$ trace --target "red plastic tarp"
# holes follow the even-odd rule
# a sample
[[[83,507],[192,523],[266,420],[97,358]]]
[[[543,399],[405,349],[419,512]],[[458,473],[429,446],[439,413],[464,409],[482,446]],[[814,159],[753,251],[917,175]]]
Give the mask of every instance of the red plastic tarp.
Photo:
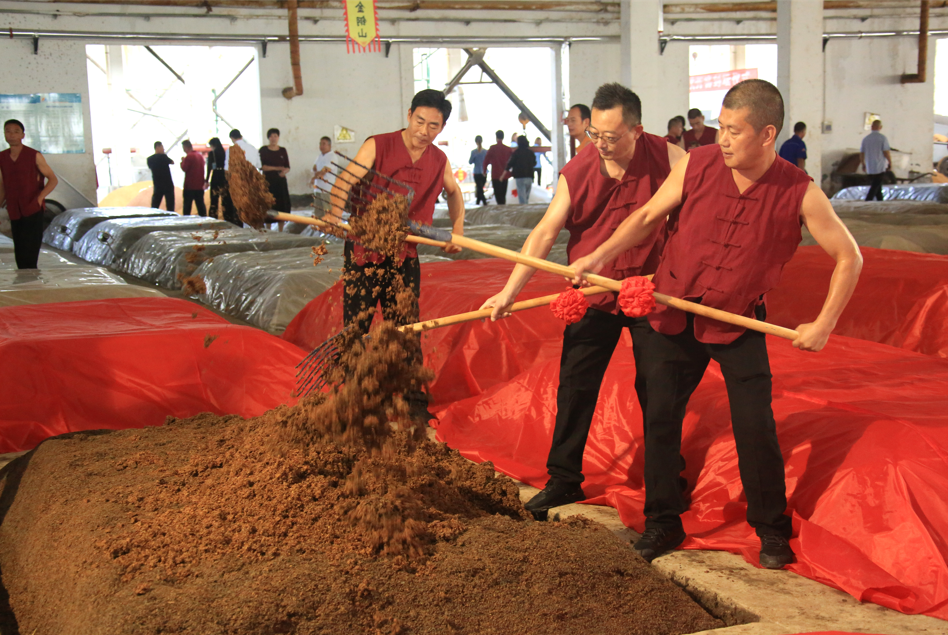
[[[887,344],[948,359],[948,256],[868,248],[862,248],[864,267],[854,294],[837,324],[836,334]],[[791,328],[813,320],[818,315],[828,290],[834,262],[820,247],[800,247],[786,268],[780,284],[767,297],[768,321]]]
[[[80,430],[131,428],[164,424],[167,416],[188,417],[203,412],[256,416],[290,400],[295,383],[294,367],[304,355],[301,349],[257,329],[234,325],[193,303],[169,298],[128,298],[0,308],[0,453],[30,449],[49,436]]]

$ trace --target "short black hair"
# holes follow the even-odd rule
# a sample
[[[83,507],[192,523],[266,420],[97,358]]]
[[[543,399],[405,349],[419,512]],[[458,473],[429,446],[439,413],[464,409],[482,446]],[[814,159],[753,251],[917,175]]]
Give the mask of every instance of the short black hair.
[[[682,124],[677,116],[672,118],[668,121],[667,128],[669,132],[673,126],[677,124]]]
[[[806,124],[805,123],[801,121],[802,122],[797,122],[794,126],[793,130],[795,134],[806,130],[807,128]]]
[[[701,110],[697,108],[692,108],[687,112],[687,116],[688,120],[703,116],[703,114]]]
[[[623,121],[629,128],[633,128],[641,124],[642,114],[640,99],[634,92],[618,83],[609,83],[601,86],[596,91],[592,105],[594,109],[605,111],[618,107],[622,108]]]
[[[163,143],[160,141],[155,141],[153,147],[155,148],[153,149],[157,149],[159,146],[163,146]]]
[[[442,126],[446,125],[448,119],[452,111],[452,104],[446,97],[443,91],[432,89],[425,89],[415,94],[410,105],[410,112],[414,112],[417,108],[424,107],[434,108],[440,111],[443,117]]]
[[[576,108],[580,111],[580,116],[582,120],[586,120],[591,119],[591,112],[590,107],[584,104],[578,103],[571,106],[569,110]]]
[[[784,120],[784,102],[778,89],[772,83],[759,79],[748,79],[736,84],[726,93],[721,107],[730,110],[749,109],[750,113],[747,120],[758,134],[768,125],[774,126],[777,134],[781,131]]]
[[[518,148],[529,148],[530,146],[528,138],[524,135],[520,135],[517,140]]]
[[[273,134],[277,134],[279,137],[280,133],[280,130],[276,128],[272,128],[267,131],[266,137],[268,138]]]
[[[498,141],[502,141],[504,139],[505,135],[504,131],[500,130],[497,130],[495,134],[496,138]]]
[[[234,140],[243,138],[239,130],[237,129],[232,129],[229,134],[229,137]]]
[[[476,135],[474,141],[475,139],[475,143],[480,144],[484,141],[483,140],[482,136],[478,135]]]
[[[10,119],[4,122],[4,128],[8,125],[13,124],[18,125],[23,133],[24,131],[25,133],[25,128],[22,122],[16,119]]]
[[[218,137],[214,137],[209,140],[208,145],[213,148],[222,148],[222,145],[220,140]]]
[[[677,116],[673,119],[677,119],[681,124],[683,128],[685,126],[687,122],[685,117],[680,115]]]
[[[192,143],[188,140],[184,140],[182,143],[182,147],[185,149],[189,149],[193,147]]]
[[[328,136],[324,136],[319,140],[321,141],[325,140],[331,144],[332,143],[332,139]]]

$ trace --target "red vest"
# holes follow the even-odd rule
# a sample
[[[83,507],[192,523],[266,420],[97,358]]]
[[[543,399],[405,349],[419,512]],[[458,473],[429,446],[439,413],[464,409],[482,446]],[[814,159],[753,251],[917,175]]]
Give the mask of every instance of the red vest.
[[[653,279],[658,291],[667,295],[693,301],[700,299],[701,304],[749,317],[754,317],[754,308],[763,301],[763,296],[778,283],[784,265],[790,260],[802,238],[800,212],[804,195],[811,180],[803,171],[778,158],[764,175],[740,194],[718,145],[691,150],[682,193],[682,205],[669,216],[663,258]],[[738,338],[745,329],[695,315],[694,330],[698,341],[711,344],[727,344]],[[685,312],[660,306],[648,318],[655,331],[670,335],[681,333],[686,327]]]
[[[685,149],[690,152],[695,148],[715,144],[716,142],[717,129],[715,128],[706,126],[700,138],[697,137],[693,129],[686,130],[683,134]]]
[[[45,178],[36,166],[36,158],[39,152],[24,145],[16,161],[12,161],[10,148],[0,152],[0,169],[6,196],[6,206],[11,220],[16,220],[35,214],[41,210],[37,200],[45,185]]]
[[[435,204],[443,189],[444,176],[447,159],[443,151],[431,144],[427,147],[417,162],[413,163],[402,138],[402,130],[374,136],[376,148],[376,155],[373,169],[377,172],[405,184],[414,190],[414,196],[410,208],[409,219],[428,225],[432,223]],[[356,263],[360,265],[368,261],[377,263],[385,259],[379,254],[368,252],[356,242],[353,253]],[[398,258],[400,263],[407,257],[417,257],[417,249],[413,243],[404,243]],[[377,177],[374,184],[405,195],[405,190]]]
[[[561,170],[569,189],[571,208],[565,226],[570,233],[567,251],[569,263],[587,255],[608,239],[629,215],[650,200],[669,174],[668,144],[663,138],[646,133],[637,140],[633,156],[622,179],[618,180],[603,175],[600,166],[600,155],[594,144],[589,144]],[[604,276],[620,280],[627,277],[655,273],[662,252],[664,227],[660,225],[644,242],[623,253],[599,273]],[[590,306],[606,312],[618,313],[615,293],[589,297]]]

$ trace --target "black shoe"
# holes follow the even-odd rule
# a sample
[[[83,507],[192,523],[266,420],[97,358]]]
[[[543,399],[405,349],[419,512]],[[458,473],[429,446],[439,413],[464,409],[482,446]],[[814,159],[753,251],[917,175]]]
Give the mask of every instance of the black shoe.
[[[542,491],[532,498],[525,504],[525,508],[538,520],[545,520],[547,511],[552,508],[584,500],[586,499],[580,484],[557,481],[551,479]]]
[[[762,567],[769,569],[780,569],[789,564],[795,562],[795,556],[789,544],[787,539],[780,535],[768,534],[761,537],[760,563]]]
[[[644,559],[650,563],[656,558],[676,548],[684,541],[686,535],[682,528],[646,528],[640,539],[633,545],[633,549]]]

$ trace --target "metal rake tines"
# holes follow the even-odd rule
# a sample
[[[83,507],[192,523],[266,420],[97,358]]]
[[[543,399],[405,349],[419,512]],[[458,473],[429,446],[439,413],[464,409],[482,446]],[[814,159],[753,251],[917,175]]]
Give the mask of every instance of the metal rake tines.
[[[345,160],[367,171],[367,173],[363,179],[369,179],[374,187],[394,196],[400,194],[393,190],[380,186],[374,184],[375,177],[378,177],[392,185],[405,190],[406,194],[401,194],[407,199],[409,206],[413,200],[414,189],[408,185],[392,178],[358,162],[341,153],[337,152],[336,154]],[[349,174],[353,174],[346,169],[334,164],[342,170]]]
[[[341,354],[339,343],[346,330],[330,338],[317,347],[305,357],[297,366],[297,395],[301,397],[314,390],[320,390],[329,383],[328,372],[336,366]]]

